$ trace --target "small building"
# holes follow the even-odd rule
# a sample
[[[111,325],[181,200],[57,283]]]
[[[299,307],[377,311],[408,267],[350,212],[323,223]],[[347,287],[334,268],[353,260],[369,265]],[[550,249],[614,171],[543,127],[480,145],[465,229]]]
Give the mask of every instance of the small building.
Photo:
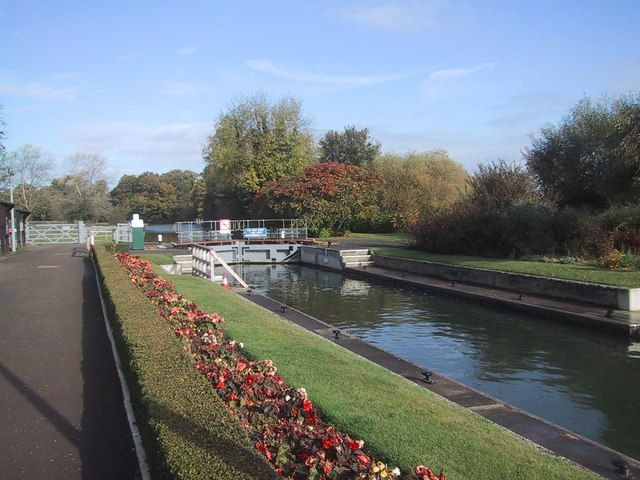
[[[15,212],[16,234],[17,249],[26,246],[27,240],[27,220],[31,212],[29,211],[16,209]]]
[[[6,202],[0,202],[0,254],[5,254],[11,251],[11,210],[16,206],[12,203]]]

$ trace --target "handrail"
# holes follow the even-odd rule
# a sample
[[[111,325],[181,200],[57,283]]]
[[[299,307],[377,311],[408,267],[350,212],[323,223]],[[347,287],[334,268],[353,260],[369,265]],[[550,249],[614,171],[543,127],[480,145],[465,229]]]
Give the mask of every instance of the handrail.
[[[215,262],[217,260],[223,268],[227,270],[236,281],[245,288],[249,288],[246,283],[215,251],[204,246],[194,245],[192,249],[192,274],[197,276],[206,277],[213,281],[223,280],[221,276],[216,276],[214,272]]]
[[[237,280],[244,288],[249,288],[249,287],[239,275],[220,257],[214,250],[210,250],[211,255]]]
[[[257,238],[250,235],[257,235],[262,239],[308,239],[308,221],[304,218],[297,219],[254,219],[218,220],[199,220],[184,222],[175,222],[172,229],[177,235],[179,243],[192,243],[214,241],[229,241],[240,232],[245,239]],[[261,232],[248,232],[249,229],[261,229]]]

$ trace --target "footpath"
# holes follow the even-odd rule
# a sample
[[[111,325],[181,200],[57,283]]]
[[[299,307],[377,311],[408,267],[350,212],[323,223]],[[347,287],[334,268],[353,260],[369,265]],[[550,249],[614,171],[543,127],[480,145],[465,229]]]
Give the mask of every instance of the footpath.
[[[92,262],[82,245],[59,245],[23,250],[17,254],[0,257],[0,477],[15,479],[134,479],[139,477],[135,452],[127,420],[117,373],[103,318]]]

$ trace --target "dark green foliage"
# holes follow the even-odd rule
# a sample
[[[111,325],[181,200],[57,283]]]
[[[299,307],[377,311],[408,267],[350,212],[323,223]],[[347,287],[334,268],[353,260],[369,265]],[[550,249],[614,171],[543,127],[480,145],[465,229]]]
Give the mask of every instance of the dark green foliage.
[[[196,212],[192,201],[192,192],[195,186],[198,175],[194,172],[186,170],[173,170],[163,174],[145,172],[139,175],[123,175],[118,184],[110,193],[111,203],[122,212],[123,220],[131,217],[132,213],[138,213],[147,223],[170,223],[175,221],[188,220],[194,218]]]
[[[346,163],[354,165],[368,165],[379,155],[381,147],[380,143],[370,138],[368,127],[360,130],[352,125],[344,128],[343,132],[329,130],[320,141],[319,144],[321,151],[321,161],[325,162]]]
[[[274,472],[253,447],[245,431],[228,411],[207,380],[198,373],[169,326],[159,315],[157,309],[131,281],[116,259],[99,245],[96,253],[103,290],[106,294],[110,318],[133,399],[134,409],[154,478],[181,479],[275,479]]]
[[[425,212],[422,217],[411,225],[411,231],[418,247],[430,252],[516,258],[533,255],[597,257],[607,253],[615,246],[607,230],[601,227],[587,211],[570,208],[559,209],[553,204],[543,199],[537,192],[531,176],[520,166],[499,161],[479,169],[468,181],[471,192],[451,207],[443,210]]]
[[[527,163],[544,193],[558,201],[561,206],[568,205],[582,208],[586,207],[600,209],[613,205],[640,201],[640,96],[628,96],[612,100],[605,98],[595,101],[586,98],[579,102],[559,125],[543,128],[539,136],[525,152]]]

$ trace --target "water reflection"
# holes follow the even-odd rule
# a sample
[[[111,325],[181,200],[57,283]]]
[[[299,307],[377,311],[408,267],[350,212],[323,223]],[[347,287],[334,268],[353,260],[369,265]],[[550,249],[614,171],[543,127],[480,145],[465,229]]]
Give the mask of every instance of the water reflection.
[[[296,265],[244,265],[242,275],[256,290],[334,325],[426,368],[432,369],[636,458],[640,458],[640,343],[629,342],[626,338],[587,330],[582,328],[439,296],[405,287],[348,277],[338,273]]]

